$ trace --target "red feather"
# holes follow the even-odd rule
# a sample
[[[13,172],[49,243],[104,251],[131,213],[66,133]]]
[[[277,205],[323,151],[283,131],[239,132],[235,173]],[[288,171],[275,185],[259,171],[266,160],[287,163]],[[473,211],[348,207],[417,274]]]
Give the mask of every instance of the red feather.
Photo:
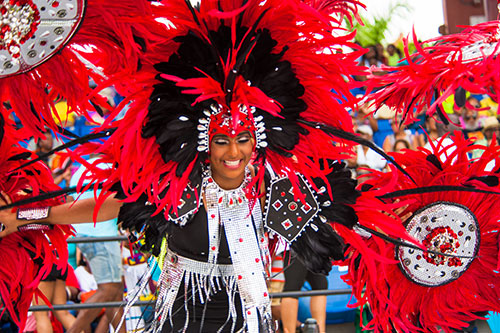
[[[478,148],[457,133],[452,146],[454,150],[446,159],[442,153],[448,149],[440,142],[430,151],[422,148],[418,151],[407,150],[403,153],[393,154],[395,160],[402,165],[411,176],[414,182],[397,170],[393,170],[398,183],[393,183],[393,174],[374,171],[364,183],[387,192],[389,184],[395,190],[413,189],[428,186],[451,185],[497,192],[497,194],[451,191],[414,194],[402,197],[408,206],[401,216],[409,212],[413,212],[432,203],[443,200],[462,204],[472,211],[478,221],[480,233],[480,242],[478,255],[464,273],[457,279],[447,284],[434,287],[428,287],[414,283],[403,274],[398,264],[394,262],[395,254],[395,245],[380,241],[375,237],[365,240],[370,249],[388,260],[375,262],[357,249],[353,248],[349,251],[347,262],[350,268],[346,281],[352,285],[353,292],[361,305],[368,303],[375,317],[366,327],[379,332],[389,331],[392,326],[396,331],[409,332],[437,332],[439,327],[447,333],[468,326],[467,322],[477,318],[476,311],[500,311],[500,275],[497,270],[498,264],[498,237],[500,229],[500,210],[497,203],[500,192],[500,184],[488,186],[474,177],[498,176],[487,169],[487,164],[497,159],[500,151],[500,146],[489,146],[476,163],[471,163],[467,154]],[[441,159],[440,168],[430,161],[428,157],[432,154]]]

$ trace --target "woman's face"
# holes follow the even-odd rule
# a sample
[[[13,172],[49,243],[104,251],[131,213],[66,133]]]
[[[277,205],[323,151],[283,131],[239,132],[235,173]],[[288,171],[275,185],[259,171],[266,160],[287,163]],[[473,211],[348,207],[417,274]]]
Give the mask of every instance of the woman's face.
[[[234,137],[230,137],[224,134],[215,134],[211,139],[209,153],[210,165],[214,181],[223,189],[233,189],[238,187],[243,181],[245,174],[245,168],[251,160],[255,142],[249,131],[244,131]]]

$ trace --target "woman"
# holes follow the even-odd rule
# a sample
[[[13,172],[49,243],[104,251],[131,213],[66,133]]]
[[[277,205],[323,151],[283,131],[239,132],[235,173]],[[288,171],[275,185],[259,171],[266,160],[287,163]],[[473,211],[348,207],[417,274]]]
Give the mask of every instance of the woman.
[[[160,282],[159,304],[153,330],[161,329],[165,332],[187,329],[191,332],[220,330],[234,332],[244,328],[250,332],[273,331],[270,315],[270,303],[265,276],[269,255],[261,211],[261,196],[250,183],[256,171],[249,165],[256,145],[254,128],[251,122],[237,122],[243,125],[233,128],[230,116],[226,115],[212,121],[209,156],[209,168],[204,178],[200,206],[184,226],[169,223],[168,249]],[[51,207],[44,218],[37,219],[37,223],[70,224],[88,221],[93,215],[95,199],[86,199],[75,203]],[[122,203],[114,198],[108,198],[98,212],[98,220],[105,220],[117,215]],[[6,227],[3,233],[9,233],[17,227],[34,222],[30,220],[20,221],[12,214],[2,210],[0,219]],[[328,226],[327,232],[334,238],[333,230]],[[231,223],[234,218],[238,223]],[[234,205],[229,204],[234,199]],[[332,247],[338,246],[333,242]]]
[[[158,256],[162,267],[155,318],[149,330],[237,331],[242,329],[252,332],[273,330],[265,275],[269,251],[264,229],[281,236],[310,270],[325,274],[331,269],[332,259],[343,259],[344,241],[359,245],[363,240],[352,228],[356,226],[378,230],[390,236],[406,238],[404,228],[393,228],[389,216],[373,208],[380,204],[373,194],[361,196],[349,174],[340,163],[326,163],[343,159],[352,150],[346,140],[363,141],[352,133],[352,123],[345,106],[357,102],[349,91],[352,72],[361,72],[355,61],[362,52],[344,34],[332,34],[332,30],[343,31],[342,19],[329,14],[356,12],[356,2],[337,3],[317,9],[299,0],[202,1],[196,9],[184,0],[171,0],[154,7],[165,12],[175,29],[165,29],[159,53],[138,42],[137,46],[144,50],[137,73],[112,80],[121,83],[117,88],[131,103],[123,119],[115,123],[110,123],[116,112],[100,128],[111,136],[101,144],[89,144],[80,150],[81,154],[102,153],[101,158],[88,167],[94,171],[88,174],[102,190],[97,200],[83,200],[30,213],[31,221],[21,222],[5,210],[0,213],[0,220],[6,227],[0,236],[13,232],[20,224],[33,222],[33,218],[42,223],[65,224],[88,221],[93,212],[97,221],[119,217],[125,228],[145,239],[145,249]],[[350,53],[338,52],[333,46],[349,46],[356,51]],[[112,163],[113,169],[101,170],[94,167],[101,163]],[[254,169],[248,165],[253,156]]]

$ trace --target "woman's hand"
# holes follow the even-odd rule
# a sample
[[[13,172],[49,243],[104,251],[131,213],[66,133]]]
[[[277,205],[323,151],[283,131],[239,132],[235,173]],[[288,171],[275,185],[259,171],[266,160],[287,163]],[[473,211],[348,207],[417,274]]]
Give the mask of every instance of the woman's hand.
[[[17,215],[15,211],[13,213],[12,209],[4,209],[0,211],[0,238],[7,236],[7,235],[17,231],[17,227],[21,225],[20,221],[17,220]],[[10,205],[12,202],[11,198],[7,194],[0,190],[0,206]]]

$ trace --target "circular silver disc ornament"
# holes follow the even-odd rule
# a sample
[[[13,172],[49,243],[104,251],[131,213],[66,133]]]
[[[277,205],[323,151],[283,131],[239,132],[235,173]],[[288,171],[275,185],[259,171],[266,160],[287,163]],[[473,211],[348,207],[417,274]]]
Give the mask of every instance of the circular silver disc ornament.
[[[0,5],[0,78],[2,78],[26,72],[41,64],[54,55],[68,43],[82,22],[86,3],[86,0],[3,0]]]
[[[429,250],[444,254],[437,254],[402,246],[396,247],[396,256],[400,263],[400,267],[406,277],[420,285],[432,287],[446,284],[455,280],[463,274],[474,259],[479,249],[480,237],[477,220],[473,213],[465,206],[450,202],[436,202],[417,211],[408,221],[406,228],[409,234],[421,242]]]

